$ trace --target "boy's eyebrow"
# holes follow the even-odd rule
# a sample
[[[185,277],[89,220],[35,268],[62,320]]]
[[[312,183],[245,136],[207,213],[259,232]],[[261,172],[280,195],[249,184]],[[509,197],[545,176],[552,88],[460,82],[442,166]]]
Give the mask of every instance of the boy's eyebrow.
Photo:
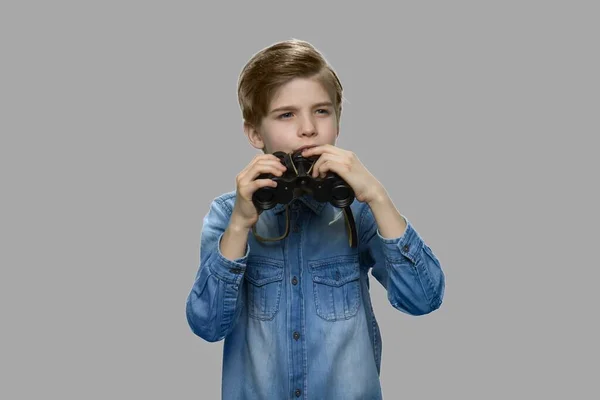
[[[274,109],[269,112],[272,113],[279,111],[288,110],[297,110],[297,108],[293,106],[283,106]],[[313,108],[318,107],[329,106],[333,106],[333,103],[328,101],[329,102],[323,102],[317,103],[313,105]]]

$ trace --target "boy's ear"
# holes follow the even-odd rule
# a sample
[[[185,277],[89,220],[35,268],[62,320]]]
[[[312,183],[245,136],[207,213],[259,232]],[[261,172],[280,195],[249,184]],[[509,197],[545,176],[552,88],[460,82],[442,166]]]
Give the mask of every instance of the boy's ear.
[[[244,131],[251,145],[257,149],[263,149],[265,146],[261,136],[257,129],[252,125],[244,120],[243,127]]]

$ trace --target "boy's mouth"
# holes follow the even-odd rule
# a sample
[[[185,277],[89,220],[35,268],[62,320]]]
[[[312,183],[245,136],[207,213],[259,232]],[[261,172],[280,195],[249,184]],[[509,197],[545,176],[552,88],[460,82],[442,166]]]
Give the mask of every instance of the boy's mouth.
[[[295,150],[294,149],[294,153],[297,153],[309,148],[315,147],[318,145],[314,144],[312,145],[306,145],[299,148]]]

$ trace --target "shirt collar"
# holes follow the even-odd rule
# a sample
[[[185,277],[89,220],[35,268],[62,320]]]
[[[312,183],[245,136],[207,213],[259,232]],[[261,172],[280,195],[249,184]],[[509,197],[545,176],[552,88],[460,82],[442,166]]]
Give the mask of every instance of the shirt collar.
[[[302,203],[315,213],[315,214],[320,215],[323,209],[327,203],[318,202],[312,195],[308,194],[304,194],[301,196],[299,196],[293,199],[287,206],[292,209],[296,207],[296,205]],[[273,211],[275,214],[279,214],[284,211],[287,205],[278,203],[274,208],[273,206]]]

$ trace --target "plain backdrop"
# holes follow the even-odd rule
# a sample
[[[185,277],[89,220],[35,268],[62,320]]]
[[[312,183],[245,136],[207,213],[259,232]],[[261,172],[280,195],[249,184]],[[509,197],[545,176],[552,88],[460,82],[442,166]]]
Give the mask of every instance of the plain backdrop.
[[[583,1],[503,1],[355,2],[264,2],[232,3],[124,1],[1,2],[0,9],[0,48],[1,298],[0,399],[216,399],[220,398],[222,342],[208,343],[193,334],[185,321],[185,301],[198,270],[201,224],[213,198],[235,188],[235,176],[258,153],[244,137],[236,87],[240,71],[253,54],[277,41],[295,38],[311,41],[334,67],[343,84],[345,100],[338,146],[351,150],[384,185],[396,205],[440,258],[446,277],[446,294],[441,309],[420,318],[403,314],[388,304],[383,287],[372,278],[372,295],[383,338],[382,385],[385,399],[570,399],[590,398],[598,372],[598,170],[599,100],[598,5]]]

